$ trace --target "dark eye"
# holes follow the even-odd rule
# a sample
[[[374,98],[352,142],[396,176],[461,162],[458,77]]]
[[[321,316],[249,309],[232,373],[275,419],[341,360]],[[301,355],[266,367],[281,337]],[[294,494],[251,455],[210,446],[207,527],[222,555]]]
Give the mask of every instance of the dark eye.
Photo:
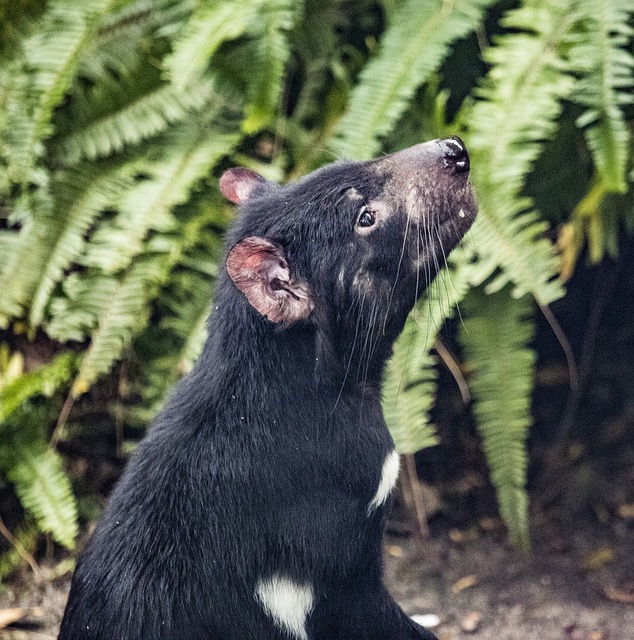
[[[357,225],[360,227],[365,228],[370,227],[374,225],[376,221],[376,217],[375,212],[368,208],[364,207],[361,212],[358,218]]]

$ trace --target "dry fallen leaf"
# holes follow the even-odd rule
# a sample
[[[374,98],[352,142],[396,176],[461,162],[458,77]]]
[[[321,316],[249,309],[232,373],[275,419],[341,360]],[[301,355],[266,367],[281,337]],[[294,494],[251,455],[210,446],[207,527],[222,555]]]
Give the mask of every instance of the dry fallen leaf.
[[[619,505],[618,510],[618,514],[620,518],[625,519],[634,519],[634,503],[624,503]]]
[[[498,517],[488,516],[480,518],[479,523],[480,528],[484,531],[489,532],[501,531],[506,527],[502,519]]]
[[[386,553],[390,556],[396,558],[401,558],[404,554],[403,548],[397,545],[387,544],[385,550],[386,548]]]
[[[22,608],[11,608],[0,610],[0,629],[6,628],[9,625],[21,619],[27,615],[27,610]]]
[[[480,625],[481,621],[481,614],[476,611],[472,611],[465,616],[461,621],[460,625],[463,631],[468,633],[472,633],[476,631]]]
[[[584,556],[583,569],[585,571],[591,571],[597,569],[610,562],[614,559],[614,549],[607,547],[602,547]]]
[[[451,587],[452,593],[457,594],[466,589],[472,587],[476,585],[478,581],[476,575],[472,574],[463,577],[456,581]]]
[[[634,604],[634,593],[627,591],[621,590],[615,587],[607,585],[602,588],[602,590],[606,598],[611,601],[616,602],[628,604]]]
[[[470,529],[464,530],[452,529],[448,532],[448,536],[451,541],[456,544],[464,544],[464,543],[476,540],[480,537],[479,531],[474,527]]]

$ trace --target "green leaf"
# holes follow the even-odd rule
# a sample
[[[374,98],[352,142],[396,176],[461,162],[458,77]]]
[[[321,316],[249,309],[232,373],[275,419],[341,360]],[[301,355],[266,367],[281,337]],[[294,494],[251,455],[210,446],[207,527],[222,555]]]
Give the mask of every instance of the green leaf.
[[[76,92],[74,101],[69,109],[63,133],[53,142],[55,152],[62,162],[73,164],[84,158],[92,160],[111,155],[165,130],[171,125],[183,120],[189,113],[200,110],[211,101],[214,91],[213,80],[206,79],[181,89],[159,82],[148,69],[141,67],[137,74],[117,79],[107,74],[86,94]]]
[[[279,103],[287,61],[291,53],[287,34],[294,26],[298,16],[301,2],[297,0],[274,0],[266,3],[259,12],[257,25],[253,34],[253,47],[249,50],[254,53],[251,61],[252,71],[250,75],[248,91],[249,95],[243,129],[248,134],[254,133],[273,121],[280,107]]]
[[[630,1],[616,0],[579,0],[578,5],[582,13],[578,28],[571,37],[572,46],[569,53],[572,67],[579,75],[572,97],[573,101],[585,107],[585,111],[577,120],[577,125],[584,128],[584,133],[595,163],[607,190],[622,193],[627,190],[626,175],[631,147],[630,132],[621,109],[634,102],[634,57],[629,49],[634,31],[630,21],[634,13],[634,6]]]
[[[414,453],[423,448],[437,444],[435,432],[429,420],[429,413],[435,401],[437,376],[435,357],[431,353],[437,335],[444,321],[452,316],[457,305],[468,291],[471,272],[470,253],[458,250],[449,260],[449,266],[440,272],[436,279],[429,287],[410,315],[403,331],[395,345],[393,355],[388,365],[384,385],[383,410],[389,428],[399,453]]]
[[[26,401],[39,394],[50,397],[57,389],[71,378],[76,362],[77,356],[72,352],[65,352],[56,357],[52,362],[41,367],[35,371],[23,374],[15,380],[0,388],[0,425],[15,411],[22,406]]]
[[[107,272],[113,273],[127,267],[133,258],[143,252],[143,244],[151,230],[164,232],[176,230],[177,225],[172,212],[175,207],[187,201],[194,186],[204,177],[210,174],[213,167],[221,158],[231,152],[239,139],[238,134],[228,134],[208,123],[207,119],[195,118],[170,131],[159,148],[161,152],[159,158],[150,157],[138,165],[138,170],[148,176],[128,189],[118,203],[119,215],[111,222],[103,224],[95,231],[81,263],[87,266],[95,266]]]
[[[78,533],[77,508],[70,481],[63,469],[61,458],[57,452],[46,449],[46,442],[28,443],[15,439],[13,456],[15,461],[7,470],[7,477],[13,484],[24,508],[33,515],[42,531],[51,533],[56,541],[69,549],[73,549],[75,539]]]
[[[478,196],[479,208],[478,217],[472,231],[473,243],[479,258],[474,281],[482,282],[494,275],[494,280],[489,283],[489,291],[496,291],[510,282],[514,287],[514,295],[521,298],[527,291],[544,305],[562,296],[563,289],[558,277],[558,261],[551,243],[542,236],[547,227],[532,210],[532,202],[521,195],[526,177],[546,140],[554,134],[563,101],[570,96],[574,82],[567,72],[566,64],[560,52],[576,19],[572,3],[567,0],[557,0],[553,2],[535,2],[510,12],[504,17],[503,24],[514,31],[499,38],[485,53],[486,60],[492,65],[478,92],[479,100],[462,113],[462,121],[467,123],[466,141],[472,160],[472,177]]]
[[[31,221],[22,228],[9,261],[0,275],[0,283],[3,293],[0,303],[0,326],[6,326],[11,317],[21,317],[23,308],[30,304],[29,322],[36,328],[42,320],[44,310],[55,284],[61,280],[65,270],[80,254],[86,242],[86,233],[104,207],[111,203],[130,183],[132,166],[121,168],[116,166],[104,164],[98,167],[83,166],[61,174],[52,187],[54,202],[51,208],[36,210]]]
[[[187,200],[193,188],[232,147],[239,138],[234,135],[224,135],[211,127],[201,130],[184,124],[169,137],[173,144],[167,146],[164,157],[150,169],[150,177],[128,193],[120,208],[122,212],[118,220],[119,228],[127,230],[125,234],[104,234],[101,244],[93,242],[84,260],[105,270],[110,266],[120,266],[122,259],[130,264],[110,292],[107,304],[97,315],[98,323],[73,387],[75,395],[85,392],[98,377],[108,372],[130,341],[146,324],[149,304],[187,248],[195,244],[203,220],[195,218],[182,225],[178,234],[164,231],[145,237],[149,228],[157,228],[157,219],[171,228],[172,209]],[[128,262],[138,251],[139,255],[133,262]]]
[[[452,43],[468,34],[481,22],[485,10],[494,0],[456,0],[450,3],[439,0],[404,0],[394,11],[391,24],[383,36],[379,54],[364,67],[351,97],[349,106],[337,129],[337,135],[330,145],[337,153],[355,159],[366,159],[375,155],[379,147],[379,140],[390,131],[405,110],[416,89],[426,81],[432,72],[436,71],[447,54]]]
[[[429,413],[434,403],[437,376],[434,359],[428,352],[422,362],[418,362],[418,374],[412,381],[404,377],[408,367],[408,352],[407,337],[412,327],[406,327],[403,336],[396,346],[388,367],[383,387],[383,409],[386,422],[399,453],[412,453],[437,444],[438,440],[434,429],[429,420]]]
[[[10,169],[12,180],[24,184],[29,181],[32,169],[37,159],[43,152],[41,141],[52,134],[51,121],[54,109],[63,99],[72,82],[81,52],[90,40],[99,18],[108,8],[113,0],[88,0],[82,3],[71,0],[50,0],[45,12],[35,26],[33,35],[23,42],[24,59],[15,63],[7,107],[7,142],[10,153]]]
[[[196,77],[203,74],[210,59],[223,42],[236,39],[244,34],[256,13],[265,0],[227,0],[221,3],[214,0],[203,0],[175,42],[173,52],[165,61],[165,68],[173,85],[182,89]]]
[[[196,4],[196,0],[134,0],[117,4],[123,6],[114,6],[112,11],[104,15],[90,41],[84,50],[77,69],[77,76],[97,82],[105,75],[112,73],[118,76],[126,75],[130,69],[162,52],[161,44],[163,39],[171,37],[183,26]]]
[[[109,300],[104,300],[105,304],[96,329],[92,334],[91,344],[82,361],[72,389],[73,395],[79,396],[86,392],[98,377],[109,372],[114,362],[121,357],[123,350],[130,342],[133,335],[146,325],[148,318],[148,303],[156,294],[160,283],[165,279],[169,264],[169,254],[159,253],[154,255],[148,255],[136,261],[119,281],[114,283]]]
[[[512,298],[508,288],[493,294],[486,295],[474,288],[464,300],[465,315],[460,334],[466,357],[466,366],[469,372],[469,385],[474,401],[473,408],[503,518],[508,526],[510,539],[516,547],[527,550],[529,546],[528,519],[528,501],[526,492],[527,464],[526,442],[531,424],[530,410],[535,355],[530,346],[534,333],[531,298],[527,296],[517,299]]]

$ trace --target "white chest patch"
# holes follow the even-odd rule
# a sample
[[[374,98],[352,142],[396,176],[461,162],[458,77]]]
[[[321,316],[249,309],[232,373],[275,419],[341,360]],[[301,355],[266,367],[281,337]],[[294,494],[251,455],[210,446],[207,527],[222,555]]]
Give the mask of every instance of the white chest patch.
[[[314,605],[314,594],[311,585],[297,583],[288,578],[278,575],[258,582],[256,589],[256,596],[261,603],[266,613],[271,616],[278,625],[299,640],[307,640],[306,620]]]
[[[399,454],[394,450],[387,455],[383,464],[381,478],[375,495],[368,506],[368,513],[382,505],[386,501],[395,485],[399,474],[400,460]]]

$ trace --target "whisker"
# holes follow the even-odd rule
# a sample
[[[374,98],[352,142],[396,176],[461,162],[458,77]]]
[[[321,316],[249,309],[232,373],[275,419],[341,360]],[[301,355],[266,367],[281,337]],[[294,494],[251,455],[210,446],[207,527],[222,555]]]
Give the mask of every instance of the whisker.
[[[333,408],[330,413],[331,416],[336,409],[343,393],[350,371],[354,354],[356,349],[360,325],[363,315],[362,311],[365,298],[365,294],[363,294],[363,298],[357,297],[359,300],[359,313],[357,317],[357,321],[355,327],[355,334],[352,343],[351,349],[343,379],[341,383],[340,389]]]
[[[374,339],[374,333],[378,331],[378,324],[376,321],[380,305],[379,300],[375,300],[369,316],[364,347],[360,359],[358,369],[358,378],[364,382],[366,382],[371,358],[374,351],[373,341]]]
[[[394,291],[397,285],[406,250],[407,242],[411,220],[411,207],[408,207],[407,212],[405,231],[397,268],[397,270],[393,285],[391,286],[389,300],[386,308],[386,312],[383,324],[383,332],[385,332],[389,311],[391,307]]]

